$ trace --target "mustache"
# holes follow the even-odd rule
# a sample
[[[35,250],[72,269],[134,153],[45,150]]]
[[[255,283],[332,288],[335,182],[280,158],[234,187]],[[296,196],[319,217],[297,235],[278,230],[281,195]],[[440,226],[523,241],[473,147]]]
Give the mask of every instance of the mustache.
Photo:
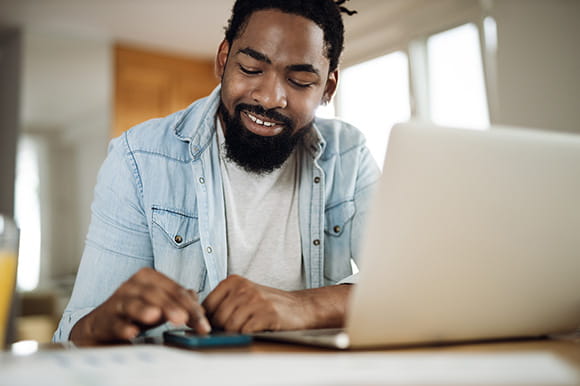
[[[245,111],[259,115],[269,119],[278,123],[282,123],[286,128],[293,129],[295,125],[292,119],[278,112],[273,109],[267,110],[260,105],[252,105],[248,104],[240,103],[235,108],[236,115],[240,116],[241,112]]]

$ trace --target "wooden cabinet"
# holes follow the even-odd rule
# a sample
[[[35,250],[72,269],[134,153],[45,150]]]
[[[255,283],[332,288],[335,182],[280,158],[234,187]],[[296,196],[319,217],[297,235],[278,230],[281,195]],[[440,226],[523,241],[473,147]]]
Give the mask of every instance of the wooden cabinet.
[[[165,116],[186,107],[194,101],[209,94],[219,84],[219,79],[215,76],[213,60],[201,60],[159,53],[137,49],[122,45],[115,45],[115,54],[114,123],[111,135],[115,137],[135,125],[148,119]]]

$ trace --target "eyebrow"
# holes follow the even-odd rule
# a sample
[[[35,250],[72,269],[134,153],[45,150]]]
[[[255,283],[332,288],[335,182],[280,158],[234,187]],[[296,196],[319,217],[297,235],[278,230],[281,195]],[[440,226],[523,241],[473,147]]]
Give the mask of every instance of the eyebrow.
[[[237,54],[242,53],[247,55],[259,61],[264,62],[268,64],[272,64],[271,60],[265,55],[249,47],[248,47],[238,50]]]
[[[295,65],[291,65],[286,68],[290,71],[297,72],[308,72],[313,73],[319,76],[320,76],[320,74],[318,70],[313,66],[309,64],[297,64]]]
[[[251,57],[257,60],[269,64],[273,64],[270,58],[264,54],[253,49],[249,47],[247,47],[238,50],[236,54],[242,53]],[[309,64],[295,64],[287,66],[287,70],[294,72],[308,72],[313,73],[320,76],[320,72],[313,65]]]

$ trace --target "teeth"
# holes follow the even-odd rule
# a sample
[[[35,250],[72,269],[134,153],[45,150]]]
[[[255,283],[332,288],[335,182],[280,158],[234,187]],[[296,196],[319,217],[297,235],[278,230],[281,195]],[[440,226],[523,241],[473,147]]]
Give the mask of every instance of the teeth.
[[[247,113],[247,116],[254,122],[260,125],[262,125],[268,127],[272,127],[276,125],[276,123],[264,121],[261,120],[249,113]]]

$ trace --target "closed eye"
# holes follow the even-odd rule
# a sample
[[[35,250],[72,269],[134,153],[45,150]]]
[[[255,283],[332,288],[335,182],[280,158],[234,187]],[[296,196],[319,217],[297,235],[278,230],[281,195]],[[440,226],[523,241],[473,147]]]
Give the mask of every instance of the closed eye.
[[[315,83],[305,83],[297,81],[293,79],[288,79],[289,82],[293,85],[300,88],[307,88],[313,85]]]
[[[257,75],[261,73],[263,71],[259,70],[252,70],[248,69],[241,65],[239,65],[240,70],[244,73],[248,75]]]

